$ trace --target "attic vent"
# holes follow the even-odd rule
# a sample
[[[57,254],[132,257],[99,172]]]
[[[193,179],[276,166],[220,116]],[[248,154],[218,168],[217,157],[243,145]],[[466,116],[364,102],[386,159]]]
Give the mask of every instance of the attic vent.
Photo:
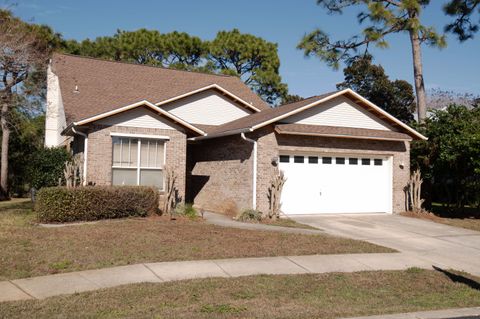
[[[78,87],[78,85],[75,85],[75,88],[73,92],[76,93],[80,93]]]

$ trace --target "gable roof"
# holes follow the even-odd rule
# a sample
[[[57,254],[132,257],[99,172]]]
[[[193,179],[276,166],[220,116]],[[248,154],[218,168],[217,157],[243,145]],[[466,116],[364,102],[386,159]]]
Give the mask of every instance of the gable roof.
[[[427,138],[415,130],[391,115],[379,107],[367,100],[357,93],[350,89],[337,91],[315,96],[296,102],[287,104],[274,108],[262,111],[219,126],[214,129],[210,130],[206,136],[196,138],[192,138],[193,140],[211,138],[219,136],[224,136],[241,132],[253,131],[272,123],[279,121],[292,115],[297,114],[309,108],[321,105],[321,104],[339,96],[345,96],[387,122],[398,128],[410,136],[419,139],[427,140]]]
[[[273,108],[249,115],[216,127],[215,129],[209,130],[208,135],[213,135],[237,130],[247,128],[252,128],[257,125],[271,121],[271,120],[289,113],[309,104],[322,99],[336,93],[337,92],[331,92],[321,95],[315,96],[299,101],[287,104],[274,108]]]
[[[148,100],[155,104],[176,99],[209,89],[215,89],[255,111],[269,109],[269,105],[267,104],[237,77],[222,75],[210,74],[149,66],[55,53],[51,62],[52,70],[59,78],[60,86],[67,124],[84,119],[144,100]]]
[[[94,116],[76,122],[72,122],[63,130],[62,134],[66,134],[70,131],[72,127],[85,125],[98,120],[123,112],[139,107],[146,107],[159,114],[171,120],[173,123],[178,124],[189,129],[194,132],[201,135],[207,135],[204,131],[198,127],[191,124],[185,121],[171,113],[146,100],[143,100],[138,102],[116,109]]]

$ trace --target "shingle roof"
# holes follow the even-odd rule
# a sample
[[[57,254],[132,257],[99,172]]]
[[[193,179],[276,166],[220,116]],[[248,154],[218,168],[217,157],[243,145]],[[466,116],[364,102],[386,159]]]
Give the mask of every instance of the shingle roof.
[[[310,97],[297,102],[282,105],[278,107],[269,109],[243,117],[231,122],[226,123],[208,131],[208,135],[214,135],[219,134],[230,131],[234,131],[246,128],[250,128],[256,125],[275,118],[279,116],[284,115],[295,110],[312,103],[320,100],[338,92],[336,90],[335,92],[331,92],[320,95]]]
[[[192,123],[192,125],[202,130],[202,131],[207,133],[212,131],[216,129],[218,126],[219,125],[214,125],[198,124]]]
[[[52,58],[52,71],[60,78],[60,85],[67,123],[83,119],[106,112],[143,100],[147,100],[156,103],[196,90],[215,84],[230,92],[258,109],[263,110],[270,109],[267,104],[237,77],[193,72],[112,61],[55,53]],[[77,86],[79,92],[74,92]]]
[[[206,131],[207,135],[194,139],[205,139],[232,134],[240,132],[246,132],[257,129],[266,125],[280,121],[284,118],[316,105],[320,105],[325,101],[340,95],[346,96],[356,103],[364,106],[367,110],[376,114],[381,118],[390,123],[399,130],[407,134],[400,133],[403,137],[399,135],[391,138],[399,139],[403,139],[407,136],[417,139],[422,139],[426,140],[427,138],[421,134],[400,121],[348,88],[340,91],[336,91],[304,99],[300,101],[261,111],[211,129]],[[361,131],[350,131],[355,134],[361,134]]]
[[[276,131],[281,134],[309,135],[326,136],[332,136],[349,138],[363,138],[387,140],[410,140],[413,138],[408,135],[403,133],[393,131],[369,129],[344,127],[312,125],[298,124],[280,124],[275,126]]]

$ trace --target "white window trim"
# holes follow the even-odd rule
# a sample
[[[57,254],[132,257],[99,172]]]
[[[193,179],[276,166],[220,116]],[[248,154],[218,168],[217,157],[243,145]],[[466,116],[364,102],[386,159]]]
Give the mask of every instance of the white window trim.
[[[129,169],[137,171],[137,186],[140,186],[140,180],[141,170],[160,170],[164,172],[166,165],[166,159],[167,143],[170,137],[166,136],[156,135],[140,134],[120,133],[110,132],[111,137],[138,138],[137,155],[137,167],[127,167],[119,165],[113,165],[113,153],[112,156],[112,162],[111,169]],[[164,143],[163,160],[163,166],[150,167],[146,167],[140,166],[141,162],[141,138],[148,139],[161,140],[165,141]],[[158,191],[165,191],[165,179],[163,178],[162,188]],[[130,151],[129,154],[130,157]]]
[[[158,135],[140,134],[122,133],[112,132],[111,131],[110,136],[121,137],[144,138],[150,139],[165,140],[170,140],[170,137],[168,136]]]

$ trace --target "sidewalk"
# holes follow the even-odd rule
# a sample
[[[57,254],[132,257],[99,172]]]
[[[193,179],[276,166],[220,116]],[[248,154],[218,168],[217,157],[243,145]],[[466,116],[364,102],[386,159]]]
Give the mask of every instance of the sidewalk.
[[[219,277],[235,277],[264,274],[296,274],[385,270],[401,270],[415,267],[431,269],[432,264],[407,253],[387,253],[383,254],[356,254],[334,255],[319,255],[276,257],[248,258],[151,263],[124,266],[29,278],[0,282],[0,302],[29,299],[41,299],[54,296],[94,290],[128,284],[146,282],[152,282],[157,283],[198,278]]]
[[[387,315],[369,316],[365,317],[343,318],[346,319],[449,319],[447,318],[456,319],[471,319],[480,318],[480,307],[476,307],[472,308],[465,308],[451,309],[432,311],[417,312],[411,313],[406,313]]]

